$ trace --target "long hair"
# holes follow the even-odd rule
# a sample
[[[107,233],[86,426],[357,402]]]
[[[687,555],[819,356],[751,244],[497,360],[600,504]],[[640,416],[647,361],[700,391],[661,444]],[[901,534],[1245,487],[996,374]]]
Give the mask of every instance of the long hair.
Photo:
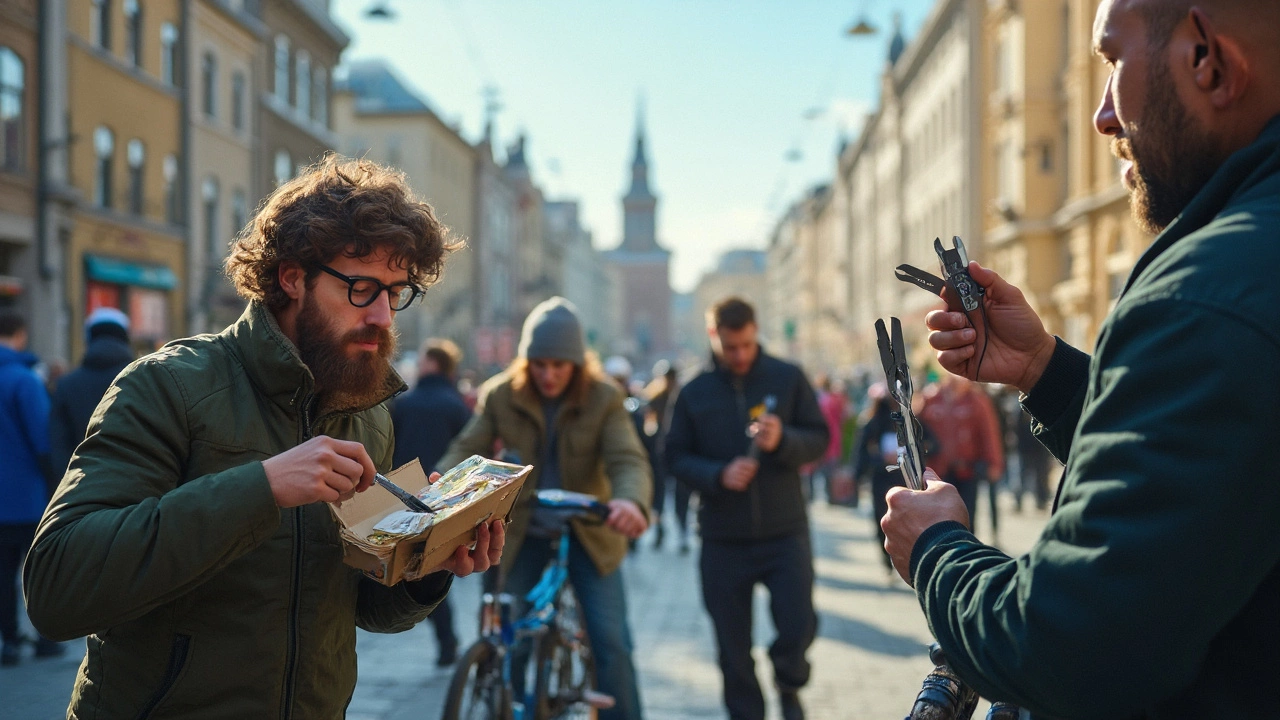
[[[265,201],[253,221],[240,232],[225,264],[225,271],[242,298],[263,303],[273,311],[287,306],[290,300],[277,281],[280,267],[283,262],[295,262],[305,270],[308,286],[320,271],[319,266],[342,254],[354,258],[364,257],[379,249],[387,250],[391,264],[407,268],[410,282],[425,287],[439,279],[445,255],[461,247],[427,204],[414,197],[404,174],[364,159],[354,160],[331,154],[276,189]]]
[[[597,355],[593,351],[587,350],[584,364],[575,366],[573,375],[563,397],[565,402],[572,405],[581,405],[586,401],[592,381],[603,381],[607,378],[602,369]],[[530,374],[529,360],[518,356],[508,367],[507,371],[510,375],[513,390],[518,393],[526,393],[537,399],[537,390]]]

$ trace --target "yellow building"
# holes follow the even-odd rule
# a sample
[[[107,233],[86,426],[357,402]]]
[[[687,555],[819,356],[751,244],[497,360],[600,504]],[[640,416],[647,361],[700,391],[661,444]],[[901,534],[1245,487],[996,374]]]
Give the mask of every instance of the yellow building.
[[[79,195],[71,213],[65,268],[71,359],[76,362],[83,351],[82,319],[97,306],[118,306],[131,317],[133,339],[139,350],[148,350],[186,333],[186,246],[181,220],[181,92],[179,88],[181,9],[179,0],[152,0],[144,5],[136,0],[69,0],[66,6],[67,92],[70,123],[69,182]]]
[[[35,331],[27,279],[34,278],[37,261],[36,238],[37,117],[36,106],[37,31],[35,2],[0,2],[0,308],[15,306],[22,310]]]

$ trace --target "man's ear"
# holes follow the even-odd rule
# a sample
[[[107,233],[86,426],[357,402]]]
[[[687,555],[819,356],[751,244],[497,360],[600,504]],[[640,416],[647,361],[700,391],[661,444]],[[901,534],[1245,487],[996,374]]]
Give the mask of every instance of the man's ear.
[[[1197,88],[1204,93],[1216,109],[1227,108],[1242,95],[1249,80],[1251,66],[1237,38],[1222,34],[1200,7],[1193,7],[1189,12],[1194,38],[1189,49],[1188,60],[1193,80]]]
[[[306,273],[300,265],[293,261],[283,261],[278,268],[278,280],[282,289],[291,300],[299,300],[302,296],[305,289],[305,281]]]

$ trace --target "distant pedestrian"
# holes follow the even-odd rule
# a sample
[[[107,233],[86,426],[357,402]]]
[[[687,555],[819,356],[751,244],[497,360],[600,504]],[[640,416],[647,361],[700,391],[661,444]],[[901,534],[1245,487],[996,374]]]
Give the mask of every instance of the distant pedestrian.
[[[50,422],[51,444],[54,468],[58,477],[64,472],[76,447],[84,438],[91,416],[114,379],[134,358],[129,336],[130,322],[128,316],[116,308],[103,307],[94,310],[86,320],[85,329],[88,345],[81,365],[58,380],[53,395]]]
[[[820,461],[816,472],[809,475],[808,498],[811,502],[817,499],[817,484],[814,479],[818,474],[823,478],[829,500],[832,480],[844,467],[845,457],[843,442],[843,427],[847,410],[847,401],[843,382],[825,375],[818,377],[817,392],[819,407],[827,423],[829,438],[827,449]],[[854,492],[852,506],[857,506],[857,491]]]
[[[692,487],[677,481],[671,473],[666,452],[666,439],[679,390],[677,369],[666,360],[659,360],[653,367],[653,379],[646,389],[649,409],[657,426],[655,437],[657,458],[654,467],[654,490],[653,513],[655,529],[654,548],[661,548],[665,538],[665,529],[662,517],[669,495],[679,534],[678,545],[679,551],[683,554],[690,550],[688,514],[693,492]]]
[[[979,482],[994,483],[1003,473],[1004,458],[1002,437],[992,401],[976,384],[958,376],[946,375],[941,381],[928,387],[924,393],[925,403],[919,418],[935,433],[937,444],[936,452],[925,461],[943,480],[955,486],[969,513],[971,529],[976,532],[976,508]],[[993,533],[998,527],[998,521],[993,515],[992,521]]]
[[[446,339],[431,338],[422,343],[418,353],[417,364],[418,378],[414,388],[394,401],[391,410],[395,440],[393,463],[397,468],[416,458],[428,473],[435,468],[453,440],[461,431],[473,415],[455,386],[456,369],[463,356],[456,344]],[[454,626],[451,603],[446,595],[428,617],[433,625],[438,645],[437,666],[451,666],[457,657],[458,641]]]
[[[0,640],[0,666],[12,666],[20,662],[22,639],[19,630],[18,576],[38,523],[49,500],[54,479],[48,437],[49,398],[42,380],[32,369],[36,362],[35,356],[26,352],[28,335],[25,319],[14,311],[0,311],[0,443],[4,459],[0,464]],[[64,649],[56,643],[39,638],[35,649],[37,657],[60,655]]]
[[[724,684],[724,698],[731,720],[763,720],[766,714],[763,694],[756,677],[752,655],[752,600],[756,584],[766,585],[777,636],[769,650],[785,720],[801,720],[805,715],[797,693],[811,678],[806,654],[816,635],[817,618],[813,606],[814,571],[807,508],[798,468],[821,457],[829,442],[828,429],[812,388],[798,367],[763,353],[758,343],[754,308],[739,298],[728,298],[709,309],[707,321],[714,359],[710,367],[680,390],[665,447],[671,473],[700,492],[701,570],[703,599],[715,629]]]

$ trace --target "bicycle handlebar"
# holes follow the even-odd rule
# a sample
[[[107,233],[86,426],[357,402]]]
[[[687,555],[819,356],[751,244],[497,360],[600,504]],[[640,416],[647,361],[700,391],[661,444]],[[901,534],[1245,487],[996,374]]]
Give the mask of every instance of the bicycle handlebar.
[[[534,502],[539,507],[557,510],[571,511],[573,517],[593,517],[602,521],[606,519],[611,511],[610,507],[590,494],[554,489],[543,489],[536,492]]]

